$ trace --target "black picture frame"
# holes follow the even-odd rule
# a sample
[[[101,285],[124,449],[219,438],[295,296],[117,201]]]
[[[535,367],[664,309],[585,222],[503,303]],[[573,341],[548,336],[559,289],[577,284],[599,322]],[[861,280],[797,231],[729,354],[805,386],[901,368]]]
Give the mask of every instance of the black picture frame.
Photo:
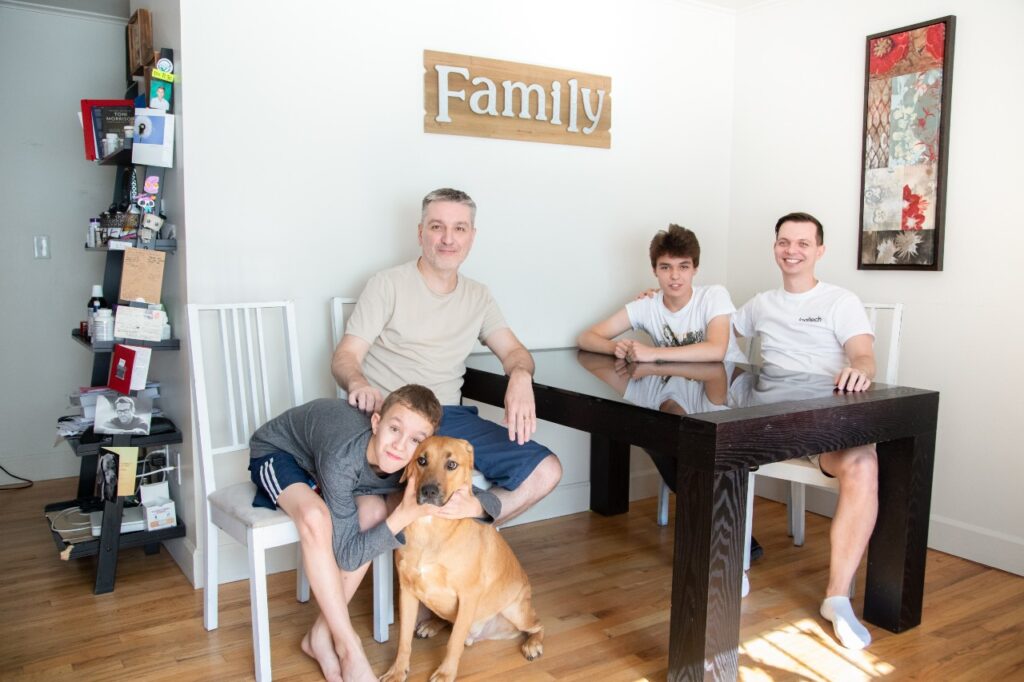
[[[867,36],[865,50],[864,112],[862,134],[862,164],[857,258],[859,270],[903,270],[942,271],[943,263],[950,113],[956,17],[951,15]]]

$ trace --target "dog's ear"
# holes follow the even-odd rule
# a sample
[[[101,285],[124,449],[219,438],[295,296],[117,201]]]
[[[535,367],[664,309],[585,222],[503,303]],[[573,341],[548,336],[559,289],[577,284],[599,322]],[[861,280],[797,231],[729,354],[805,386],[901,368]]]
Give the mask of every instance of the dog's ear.
[[[471,469],[474,463],[474,449],[472,445],[469,441],[463,439],[459,439],[465,448],[469,458],[469,463]]]

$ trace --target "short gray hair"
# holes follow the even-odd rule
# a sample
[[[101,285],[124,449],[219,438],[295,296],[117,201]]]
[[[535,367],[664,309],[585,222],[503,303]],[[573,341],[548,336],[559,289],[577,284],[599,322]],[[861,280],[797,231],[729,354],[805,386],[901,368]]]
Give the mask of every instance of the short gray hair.
[[[432,203],[442,201],[458,203],[469,207],[471,214],[471,223],[475,223],[476,204],[468,194],[460,190],[449,188],[439,188],[427,194],[423,199],[421,213],[421,223],[425,218],[428,206]]]

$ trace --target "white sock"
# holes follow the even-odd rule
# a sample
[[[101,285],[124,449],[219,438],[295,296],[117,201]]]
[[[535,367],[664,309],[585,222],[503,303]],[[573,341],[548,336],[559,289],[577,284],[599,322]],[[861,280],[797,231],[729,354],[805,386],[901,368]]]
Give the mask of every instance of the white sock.
[[[832,622],[836,637],[844,647],[851,649],[858,650],[865,648],[871,641],[871,636],[869,632],[858,620],[854,614],[849,598],[844,596],[833,596],[825,599],[822,603],[820,610],[821,615],[826,619]]]
[[[750,590],[750,585],[748,576],[746,572],[744,572],[742,577],[741,592],[741,598],[745,598],[749,594]]]

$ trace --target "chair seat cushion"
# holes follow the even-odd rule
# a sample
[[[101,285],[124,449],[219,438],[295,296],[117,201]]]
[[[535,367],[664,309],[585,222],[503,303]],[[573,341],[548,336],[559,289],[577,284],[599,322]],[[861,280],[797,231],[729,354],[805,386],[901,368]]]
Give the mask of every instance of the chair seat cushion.
[[[282,510],[272,510],[261,507],[253,507],[252,502],[256,492],[256,486],[250,481],[247,481],[217,489],[209,495],[209,501],[211,505],[230,517],[234,518],[246,526],[255,528],[272,526],[283,523],[292,523],[289,518]]]

